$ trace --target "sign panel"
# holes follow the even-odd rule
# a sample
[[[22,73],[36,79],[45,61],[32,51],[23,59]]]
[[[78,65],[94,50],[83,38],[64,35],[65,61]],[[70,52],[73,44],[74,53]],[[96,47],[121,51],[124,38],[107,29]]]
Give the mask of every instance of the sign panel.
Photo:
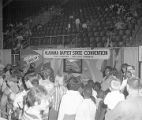
[[[0,49],[0,60],[3,65],[11,64],[11,50],[9,49]]]
[[[140,63],[142,60],[142,46],[139,46],[139,51],[138,49],[139,53],[139,57],[138,58]]]
[[[46,58],[61,58],[65,59],[69,58],[74,59],[109,59],[110,55],[110,51],[109,49],[105,49],[101,48],[103,49],[91,49],[93,50],[89,49],[88,50],[84,49],[86,50],[74,49],[76,50],[70,49],[58,49],[60,50],[56,49],[47,49],[43,51],[43,57]]]
[[[28,50],[25,49],[21,51],[21,57],[20,55],[21,59],[20,57],[21,61],[21,65],[24,66],[26,66],[32,63],[35,63],[36,67],[35,65],[37,71],[39,71],[41,67],[43,61],[42,57],[43,59],[42,54],[42,50],[38,50],[26,49]]]

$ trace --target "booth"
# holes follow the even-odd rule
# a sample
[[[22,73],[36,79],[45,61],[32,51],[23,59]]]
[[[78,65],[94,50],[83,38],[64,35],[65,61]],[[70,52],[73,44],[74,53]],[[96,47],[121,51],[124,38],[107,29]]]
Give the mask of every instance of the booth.
[[[21,53],[21,63],[23,66],[34,62],[36,64],[37,72],[39,72],[42,65],[46,63],[50,63],[51,66],[56,74],[72,74],[75,76],[81,76],[83,80],[87,80],[91,79],[95,81],[99,81],[103,79],[103,75],[102,73],[104,69],[106,66],[110,66],[117,69],[120,72],[122,63],[127,63],[136,67],[136,72],[137,76],[139,72],[138,67],[139,69],[138,62],[138,47],[127,47],[125,48],[93,48],[95,49],[87,48],[78,48],[56,49],[52,48],[46,49],[34,49],[22,50]]]

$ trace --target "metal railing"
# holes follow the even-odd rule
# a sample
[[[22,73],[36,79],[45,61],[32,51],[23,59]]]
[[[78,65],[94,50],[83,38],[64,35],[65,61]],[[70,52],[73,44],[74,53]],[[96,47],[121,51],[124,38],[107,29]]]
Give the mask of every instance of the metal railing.
[[[76,45],[77,47],[77,42],[78,34],[70,34],[68,35],[60,35],[50,36],[36,37],[30,37],[28,41],[28,45],[31,46],[48,45],[61,45],[65,46],[70,44],[71,45]]]

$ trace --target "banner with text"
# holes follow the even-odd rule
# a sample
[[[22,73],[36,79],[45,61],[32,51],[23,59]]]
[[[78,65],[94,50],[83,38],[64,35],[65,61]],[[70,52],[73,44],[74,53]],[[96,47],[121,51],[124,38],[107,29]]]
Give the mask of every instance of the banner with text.
[[[68,59],[66,58],[75,59],[109,59],[110,55],[110,50],[108,49],[102,48],[100,49],[92,49],[86,50],[86,49],[84,50],[80,49],[82,50],[76,49],[77,50],[69,49],[58,49],[60,50],[56,49],[45,49],[43,52],[43,57],[46,58],[57,58]]]

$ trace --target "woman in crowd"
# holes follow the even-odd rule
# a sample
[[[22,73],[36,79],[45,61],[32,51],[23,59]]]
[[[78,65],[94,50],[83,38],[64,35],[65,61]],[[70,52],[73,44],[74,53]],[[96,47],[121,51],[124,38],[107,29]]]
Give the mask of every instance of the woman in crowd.
[[[112,79],[108,79],[112,76],[112,67],[111,66],[107,66],[104,71],[104,78],[101,84],[101,87],[103,91],[107,93],[109,90],[110,84],[110,80]]]

